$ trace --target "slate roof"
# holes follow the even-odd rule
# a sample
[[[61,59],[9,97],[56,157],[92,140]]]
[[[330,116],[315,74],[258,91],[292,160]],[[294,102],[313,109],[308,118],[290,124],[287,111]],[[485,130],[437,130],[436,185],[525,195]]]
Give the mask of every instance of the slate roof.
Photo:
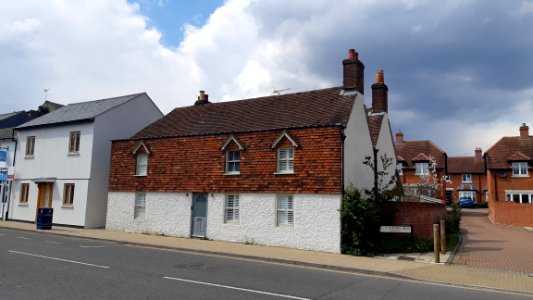
[[[533,157],[533,136],[524,139],[517,136],[512,137],[504,137],[486,151],[487,163],[487,169],[510,169],[511,167],[509,162],[514,160],[531,161],[531,159],[526,159]]]
[[[113,108],[125,103],[146,93],[135,94],[122,96],[98,100],[70,104],[57,109],[38,118],[32,120],[15,128],[18,129],[23,129],[46,126],[55,125],[65,123],[88,121],[88,122],[93,121],[95,117]]]
[[[216,134],[260,131],[282,129],[329,126],[346,126],[354,103],[354,96],[347,96],[341,95],[341,87],[331,88],[298,93],[264,97],[243,100],[196,105],[176,108],[161,119],[149,125],[132,137],[133,139]]]
[[[9,139],[13,138],[13,128],[1,128],[0,131],[0,139]]]
[[[0,115],[0,128],[12,128],[24,123],[30,120],[30,117],[27,112],[23,111],[17,111],[19,112],[14,112]]]
[[[435,145],[435,144],[428,140],[416,141],[407,141],[403,140],[405,141],[399,143],[395,143],[395,148],[398,161],[402,162],[404,169],[410,169],[415,168],[415,161],[423,158],[427,159],[431,155],[435,160],[437,164],[437,169],[445,168],[445,157],[446,153],[439,147]],[[401,157],[402,159],[398,159]]]
[[[462,174],[466,173],[475,174],[485,174],[485,163],[483,159],[476,159],[475,156],[469,156],[467,157],[448,157],[447,161],[448,163],[448,174]]]

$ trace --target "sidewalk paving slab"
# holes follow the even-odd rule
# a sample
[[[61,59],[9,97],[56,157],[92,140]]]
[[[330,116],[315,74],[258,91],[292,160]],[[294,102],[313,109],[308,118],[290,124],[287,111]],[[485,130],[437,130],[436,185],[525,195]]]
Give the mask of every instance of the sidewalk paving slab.
[[[362,257],[285,248],[206,240],[161,236],[109,231],[102,229],[83,229],[58,226],[54,226],[52,230],[35,230],[35,224],[10,221],[0,221],[0,228],[4,228],[75,237],[119,242],[133,245],[225,256],[318,268],[367,274],[397,277],[422,281],[460,286],[491,289],[523,293],[533,295],[533,278],[531,274],[469,267],[453,265],[439,264],[425,262],[396,259],[381,257]]]

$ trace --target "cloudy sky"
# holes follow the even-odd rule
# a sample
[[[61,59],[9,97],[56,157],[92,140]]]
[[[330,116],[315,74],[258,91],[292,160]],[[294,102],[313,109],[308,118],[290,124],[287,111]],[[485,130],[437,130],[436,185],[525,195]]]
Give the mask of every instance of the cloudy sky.
[[[44,100],[43,89],[49,89],[48,100],[65,104],[146,91],[165,114],[175,107],[191,105],[201,89],[208,93],[211,101],[225,101],[273,94],[273,90],[289,89],[295,92],[342,85],[342,62],[349,48],[355,48],[366,67],[366,104],[370,105],[370,87],[376,70],[385,69],[385,81],[389,87],[389,108],[394,132],[401,128],[407,140],[431,139],[450,155],[473,155],[475,146],[486,149],[502,136],[518,135],[518,128],[523,122],[533,126],[533,0],[458,0],[454,1],[384,0],[311,1],[245,0],[212,1],[122,0],[63,1],[19,0],[0,3],[0,89],[2,93],[0,113],[37,108]]]

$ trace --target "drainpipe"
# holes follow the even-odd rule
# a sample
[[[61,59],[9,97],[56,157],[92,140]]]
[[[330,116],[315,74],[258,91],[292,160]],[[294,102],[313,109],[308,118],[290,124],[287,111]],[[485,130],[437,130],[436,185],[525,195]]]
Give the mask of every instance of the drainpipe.
[[[341,195],[344,195],[345,188],[344,183],[344,169],[345,159],[344,155],[345,149],[344,151],[345,144],[345,140],[346,136],[344,133],[344,128],[340,126],[341,149]]]
[[[373,150],[374,172],[374,192],[373,190],[374,195],[374,199],[377,199],[378,195],[378,160],[377,155],[379,151],[375,146],[373,146]]]

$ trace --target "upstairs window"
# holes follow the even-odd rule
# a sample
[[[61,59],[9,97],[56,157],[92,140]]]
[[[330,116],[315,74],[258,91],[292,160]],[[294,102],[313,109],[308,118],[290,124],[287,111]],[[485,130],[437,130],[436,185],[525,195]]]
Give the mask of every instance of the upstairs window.
[[[240,151],[234,150],[230,150],[226,152],[226,173],[229,174],[239,174],[240,172]]]
[[[35,136],[28,136],[26,140],[26,143],[25,156],[34,156],[35,138]]]
[[[293,196],[287,195],[279,195],[277,198],[277,226],[293,226],[294,222]]]
[[[528,163],[526,162],[513,162],[512,165],[513,173],[513,177],[527,177],[528,175]]]
[[[417,163],[415,164],[416,168],[416,175],[428,175],[429,173],[429,163],[425,162],[420,162],[422,163]]]
[[[75,184],[71,183],[65,183],[64,186],[63,205],[66,206],[72,206],[73,204],[74,194],[74,190]]]
[[[294,148],[290,147],[292,148],[278,148],[277,153],[277,172],[280,173],[293,173],[294,171]]]
[[[225,222],[228,223],[238,223],[239,221],[239,195],[227,195],[225,201]]]
[[[471,174],[465,174],[467,173],[463,174],[462,175],[462,182],[465,183],[471,183],[472,181]]]
[[[80,141],[80,131],[72,131],[71,133],[70,131],[69,144],[69,153],[79,153]]]
[[[148,154],[146,153],[137,153],[136,161],[137,159],[136,168],[136,176],[146,176],[147,174],[148,158]]]
[[[396,166],[396,169],[398,173],[398,175],[403,175],[403,164],[402,162],[398,162]]]

